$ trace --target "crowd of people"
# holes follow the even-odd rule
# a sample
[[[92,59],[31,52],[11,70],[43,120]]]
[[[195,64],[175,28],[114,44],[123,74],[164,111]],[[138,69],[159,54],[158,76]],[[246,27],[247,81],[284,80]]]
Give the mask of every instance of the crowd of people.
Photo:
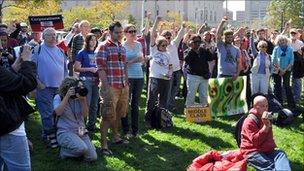
[[[283,32],[262,28],[255,31],[247,27],[241,27],[237,29],[227,28],[227,18],[223,18],[217,28],[208,29],[207,25],[203,24],[196,33],[183,21],[181,26],[169,30],[163,29],[163,25],[158,26],[162,19],[158,15],[150,29],[150,14],[146,19],[146,26],[140,31],[135,25],[129,24],[124,26],[118,21],[112,22],[106,29],[92,28],[90,22],[85,20],[75,22],[63,40],[58,41],[55,28],[47,28],[40,32],[33,32],[30,36],[27,23],[16,24],[15,30],[9,34],[7,25],[0,23],[1,70],[13,68],[11,77],[17,77],[22,80],[37,77],[24,83],[31,87],[18,93],[22,82],[13,82],[9,85],[2,86],[2,70],[1,74],[1,96],[15,92],[17,97],[24,96],[34,89],[37,110],[40,114],[42,123],[42,139],[48,146],[55,148],[60,145],[60,158],[83,156],[85,161],[93,161],[98,160],[96,150],[90,139],[90,135],[99,130],[96,126],[97,116],[101,115],[100,129],[101,135],[101,152],[104,156],[113,154],[108,145],[108,134],[110,127],[112,132],[112,143],[117,144],[129,144],[128,139],[137,137],[140,133],[139,118],[139,103],[144,87],[147,93],[145,120],[148,127],[153,110],[156,105],[174,112],[176,108],[175,97],[180,96],[185,99],[185,108],[195,104],[195,95],[199,93],[200,104],[207,106],[208,78],[230,78],[234,80],[241,76],[247,76],[247,100],[251,102],[251,95],[258,93],[265,94],[274,93],[275,97],[282,103],[286,98],[289,109],[293,109],[300,103],[304,61],[304,30],[293,28],[287,23]],[[24,126],[24,117],[15,129],[0,135],[0,144],[10,137],[23,137],[18,148],[1,148],[0,167],[4,162],[9,170],[14,170],[22,167],[22,170],[30,170],[30,158]],[[258,96],[254,102],[252,112],[261,120],[260,125],[251,130],[251,126],[244,128],[244,139],[241,149],[245,147],[246,154],[258,151],[263,143],[259,136],[263,137],[267,135],[272,138],[271,125],[264,112],[268,110],[265,99]],[[254,156],[249,159],[258,168],[262,168],[257,161],[261,159],[261,156]],[[121,123],[124,137],[120,135],[119,124]],[[180,90],[181,79],[183,81],[184,91]],[[10,86],[19,88],[6,90]],[[26,72],[26,67],[32,68]],[[9,146],[18,146],[14,143]],[[129,103],[131,110],[128,112]],[[32,54],[29,53],[33,47]],[[131,125],[129,120],[131,116]]]

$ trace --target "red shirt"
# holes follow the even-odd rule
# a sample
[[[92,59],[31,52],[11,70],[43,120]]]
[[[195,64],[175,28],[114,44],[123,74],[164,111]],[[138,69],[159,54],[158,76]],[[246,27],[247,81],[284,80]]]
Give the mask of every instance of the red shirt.
[[[263,124],[260,118],[258,116],[258,123],[253,119],[249,117],[247,117],[244,121],[242,128],[241,135],[241,142],[240,149],[243,154],[247,155],[253,152],[260,152],[269,153],[273,152],[276,146],[275,142],[274,142],[272,129],[271,129],[267,132],[266,132],[262,130]],[[251,109],[249,113],[255,114],[257,117],[256,111],[255,109]]]
[[[126,51],[125,49],[119,41],[117,45],[109,39],[108,39],[98,46],[96,50],[97,52],[96,57],[96,61],[98,68],[98,69],[105,70],[105,71],[107,75],[107,79],[110,86],[117,88],[122,88],[128,85],[126,71]]]

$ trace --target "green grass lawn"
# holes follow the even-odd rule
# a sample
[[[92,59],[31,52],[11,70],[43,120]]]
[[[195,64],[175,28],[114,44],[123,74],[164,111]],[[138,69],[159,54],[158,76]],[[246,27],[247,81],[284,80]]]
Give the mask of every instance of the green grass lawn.
[[[240,116],[222,117],[207,123],[199,124],[186,122],[183,113],[183,100],[178,100],[178,107],[177,111],[174,115],[173,120],[175,125],[173,128],[161,130],[149,130],[144,127],[144,116],[146,96],[143,94],[141,99],[140,108],[140,134],[139,138],[130,139],[130,144],[126,145],[110,145],[110,149],[113,151],[114,155],[110,157],[105,157],[99,152],[100,146],[100,133],[96,133],[92,140],[97,149],[98,161],[94,163],[86,163],[79,159],[74,159],[60,160],[58,157],[59,149],[54,149],[46,148],[41,139],[41,121],[38,113],[32,114],[27,124],[27,133],[29,138],[34,144],[34,151],[31,155],[32,165],[32,170],[150,170],[154,171],[159,170],[185,170],[195,157],[208,151],[213,150],[223,151],[232,150],[237,148],[236,142],[233,136],[234,126],[233,126]],[[303,118],[300,117],[290,126],[282,128],[274,126],[274,135],[277,146],[285,151],[290,159],[292,170],[304,170],[304,127]],[[304,100],[302,97],[302,106],[304,106]],[[249,167],[249,170],[254,170],[253,168]]]

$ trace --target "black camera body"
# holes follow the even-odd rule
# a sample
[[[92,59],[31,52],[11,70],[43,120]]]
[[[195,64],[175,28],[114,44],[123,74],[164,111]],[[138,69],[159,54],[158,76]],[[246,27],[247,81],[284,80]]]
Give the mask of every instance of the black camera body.
[[[75,89],[75,95],[73,95],[69,98],[75,99],[77,98],[76,94],[80,94],[78,95],[83,97],[87,95],[88,94],[88,90],[84,85],[82,80],[77,80],[73,86]]]
[[[13,62],[10,58],[9,60],[9,52],[8,51],[4,51],[1,53],[0,60],[0,66],[2,66],[6,68],[9,68],[14,61]]]

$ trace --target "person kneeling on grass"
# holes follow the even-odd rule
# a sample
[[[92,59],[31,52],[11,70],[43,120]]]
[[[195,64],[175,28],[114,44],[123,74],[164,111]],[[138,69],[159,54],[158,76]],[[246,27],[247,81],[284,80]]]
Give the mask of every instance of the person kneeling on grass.
[[[247,162],[258,170],[282,170],[287,171],[291,170],[287,156],[283,151],[275,149],[276,145],[273,138],[272,125],[270,121],[273,115],[268,111],[268,103],[267,99],[263,96],[258,96],[254,98],[253,104],[253,108],[249,111],[249,115],[244,121],[242,128],[241,135],[241,143],[240,148],[241,152],[246,156],[243,157],[247,158]]]
[[[75,88],[82,89],[84,86],[82,82],[72,77],[66,77],[62,83],[59,88],[59,93],[54,97],[54,101],[53,103],[54,107],[54,111],[58,118],[57,127],[57,139],[58,143],[61,147],[60,154],[60,158],[64,159],[68,157],[82,157],[83,155],[85,161],[93,161],[97,160],[96,150],[89,137],[88,132],[85,127],[84,117],[88,115],[88,106],[86,100],[86,96],[82,93],[75,92]]]

